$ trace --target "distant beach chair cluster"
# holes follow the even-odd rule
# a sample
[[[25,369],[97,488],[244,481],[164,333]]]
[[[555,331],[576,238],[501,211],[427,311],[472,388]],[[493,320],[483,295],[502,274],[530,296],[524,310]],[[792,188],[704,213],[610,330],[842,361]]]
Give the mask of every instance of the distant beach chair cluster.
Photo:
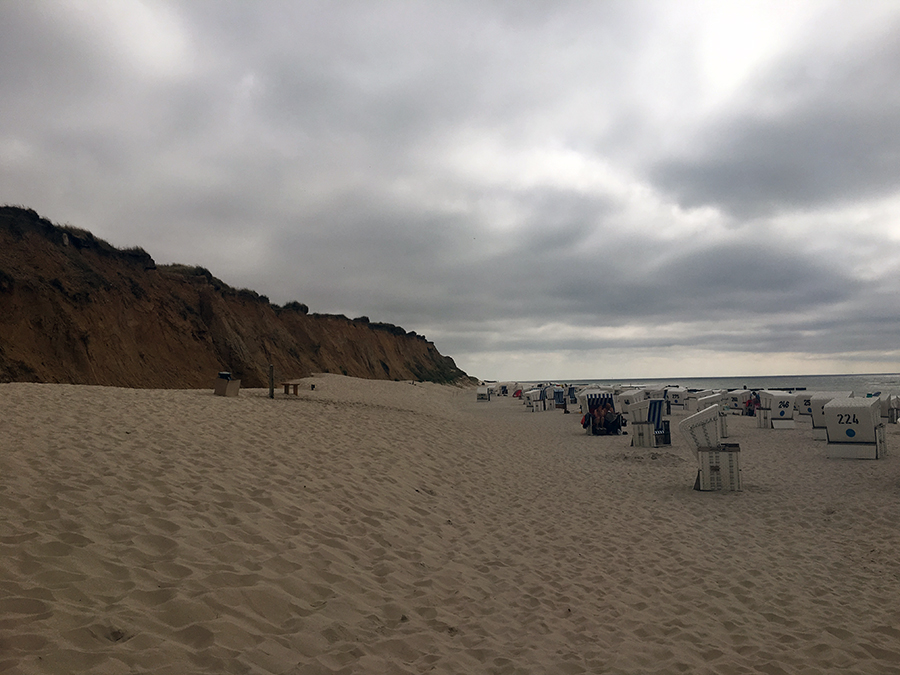
[[[579,421],[586,434],[593,436],[630,436],[630,447],[658,448],[672,445],[670,426],[672,416],[681,417],[678,426],[698,465],[694,488],[703,491],[742,491],[740,443],[726,441],[729,437],[729,417],[755,417],[756,428],[777,431],[794,430],[801,433],[808,430],[814,440],[826,441],[825,457],[837,459],[879,459],[887,453],[885,425],[900,422],[900,394],[879,392],[859,394],[850,391],[814,392],[803,390],[693,390],[675,385],[664,387],[612,386],[514,382],[484,386],[478,389],[477,400],[487,402],[495,391],[519,399],[529,412],[541,412],[562,409],[566,412],[580,412]]]

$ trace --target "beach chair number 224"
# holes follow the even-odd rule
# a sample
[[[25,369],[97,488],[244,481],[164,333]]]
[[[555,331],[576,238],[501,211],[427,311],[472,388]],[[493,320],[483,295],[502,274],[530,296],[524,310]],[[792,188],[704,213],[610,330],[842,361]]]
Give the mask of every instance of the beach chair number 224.
[[[856,414],[838,414],[838,424],[847,424],[845,425],[858,424],[859,422]]]

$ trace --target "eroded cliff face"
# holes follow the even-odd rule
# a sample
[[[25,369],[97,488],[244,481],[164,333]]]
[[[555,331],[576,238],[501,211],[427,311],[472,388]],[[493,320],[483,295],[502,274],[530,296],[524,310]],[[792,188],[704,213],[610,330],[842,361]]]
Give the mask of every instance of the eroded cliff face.
[[[211,386],[219,370],[234,372],[245,387],[268,386],[268,364],[274,364],[277,379],[301,377],[320,371],[374,379],[425,380],[445,383],[468,382],[470,378],[424,338],[394,326],[337,316],[308,314],[305,306],[295,302],[282,309],[252,291],[232,289],[201,268],[157,265],[143,249],[119,250],[81,230],[59,227],[27,209],[0,206],[0,381],[29,381],[153,388],[190,388]]]

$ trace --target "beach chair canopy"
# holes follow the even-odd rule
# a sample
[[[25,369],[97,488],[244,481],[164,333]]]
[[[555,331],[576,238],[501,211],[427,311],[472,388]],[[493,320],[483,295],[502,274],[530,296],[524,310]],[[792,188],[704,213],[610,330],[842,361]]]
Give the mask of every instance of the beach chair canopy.
[[[719,410],[718,406],[711,406],[682,420],[679,424],[679,429],[691,448],[697,453],[702,449],[716,449],[719,445],[718,422]]]
[[[615,411],[615,404],[613,392],[608,391],[597,391],[589,391],[582,394],[584,402],[582,405],[585,412],[590,412],[601,405],[606,404],[611,405]]]
[[[890,392],[885,392],[879,395],[879,399],[882,417],[888,417],[891,409],[894,408],[900,408],[900,398],[896,393]]]
[[[825,392],[815,392],[810,395],[812,422],[814,427],[825,428],[825,422],[824,407],[827,403],[836,398],[852,398],[854,393],[850,391],[836,392]]]
[[[749,390],[733,390],[726,393],[727,401],[732,407],[743,407],[750,398],[752,392]]]
[[[711,393],[698,398],[698,411],[703,410],[711,406],[717,406],[722,403],[724,396],[722,393]]]
[[[788,392],[780,391],[764,390],[759,392],[761,407],[769,410],[771,419],[793,419],[794,404],[797,397],[796,395]]]
[[[881,425],[881,415],[879,398],[834,398],[824,405],[824,413],[829,443],[876,443],[876,428]]]
[[[633,404],[644,399],[644,391],[640,389],[627,389],[620,392],[615,395],[616,400],[621,412],[628,412]]]
[[[632,422],[639,423],[650,422],[654,422],[654,428],[660,428],[662,418],[666,409],[666,401],[660,398],[640,400],[634,403],[628,409]]]
[[[662,432],[664,428],[663,422],[663,418],[666,408],[666,401],[658,399],[648,399],[649,406],[648,409],[648,416],[647,421],[651,423],[655,431]]]
[[[812,402],[811,398],[812,394],[809,392],[798,393],[795,402],[795,408],[798,413],[802,415],[811,415],[812,409]]]
[[[676,387],[666,389],[666,397],[672,404],[683,404],[685,397],[690,393],[686,388]]]

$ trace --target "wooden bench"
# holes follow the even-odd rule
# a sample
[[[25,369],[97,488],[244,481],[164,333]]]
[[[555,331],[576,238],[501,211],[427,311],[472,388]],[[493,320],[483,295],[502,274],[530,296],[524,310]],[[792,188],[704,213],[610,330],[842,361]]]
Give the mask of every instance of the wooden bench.
[[[284,394],[290,394],[292,389],[293,395],[297,396],[299,391],[299,386],[307,382],[309,378],[303,378],[299,379],[294,379],[281,382],[281,384],[284,388]],[[310,387],[313,391],[315,388],[315,384],[311,384]]]
[[[294,390],[294,396],[299,396],[300,385],[304,383],[307,380],[301,379],[297,380],[286,380],[280,384],[284,389],[284,394],[289,394],[292,386]],[[314,390],[317,385],[312,385]]]

